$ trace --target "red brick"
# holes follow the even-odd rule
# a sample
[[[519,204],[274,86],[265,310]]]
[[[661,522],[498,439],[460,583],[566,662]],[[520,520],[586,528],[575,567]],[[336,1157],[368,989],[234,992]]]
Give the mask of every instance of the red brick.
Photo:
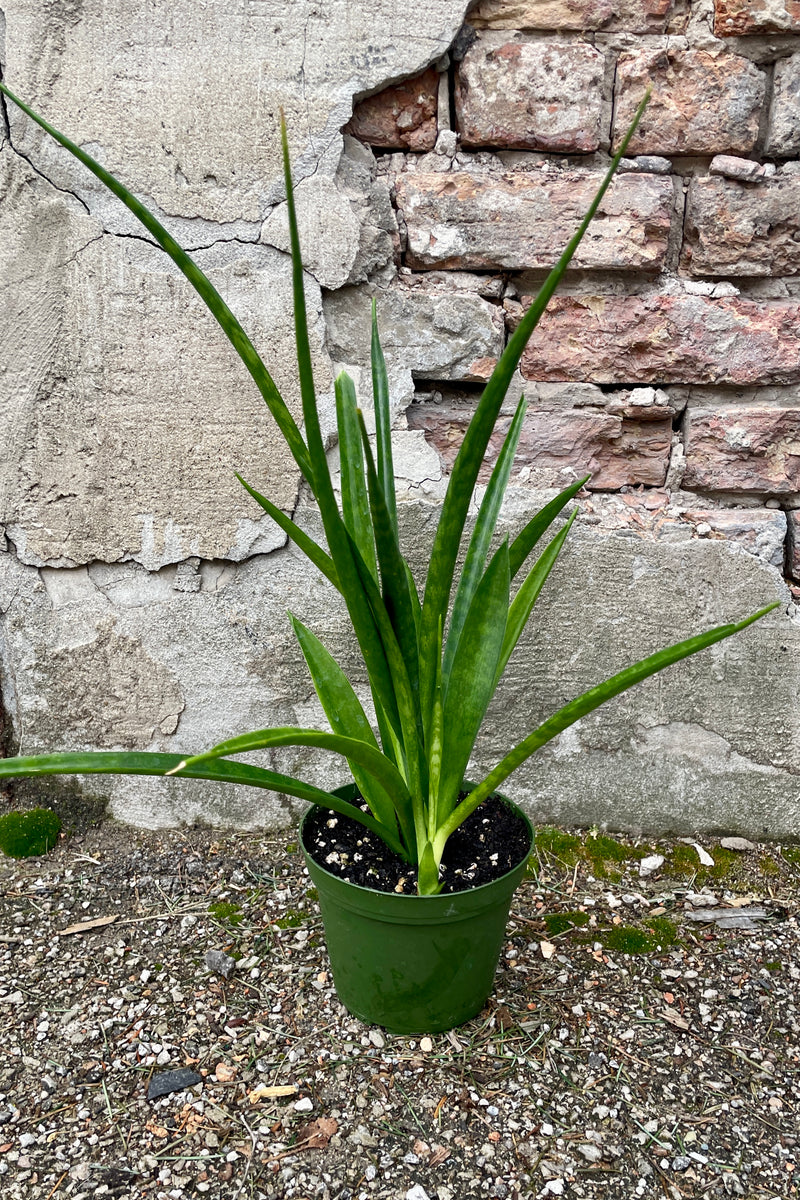
[[[751,300],[738,297],[715,298],[686,294],[652,293],[638,296],[564,296],[554,298],[529,342],[521,363],[522,374],[536,380],[631,384],[687,383],[778,384],[800,382],[800,300]]]
[[[435,69],[431,68],[416,77],[388,88],[362,101],[355,106],[353,115],[345,131],[363,142],[384,149],[405,149],[415,151],[428,151],[433,149],[437,135],[437,107],[439,76]]]
[[[689,411],[686,424],[686,470],[682,486],[707,492],[784,496],[800,492],[800,408],[742,408],[733,407],[712,411]]]
[[[457,69],[455,93],[457,127],[464,146],[474,148],[488,146],[561,152],[589,152],[597,149],[600,142],[604,56],[586,43],[535,43],[478,38]]]
[[[750,34],[800,33],[800,0],[715,0],[715,11],[714,32],[717,37],[735,37]]]
[[[621,29],[631,33],[664,33],[673,7],[673,0],[625,0],[615,3],[610,0],[479,0],[468,14],[469,24],[476,28],[528,30],[568,30],[583,31],[609,29]]]
[[[629,125],[648,85],[653,84],[653,97],[628,148],[628,154],[682,155],[749,154],[756,144],[765,90],[765,74],[746,58],[727,53],[713,54],[699,50],[647,50],[623,53],[619,58],[615,91],[615,140],[620,140]]]
[[[591,171],[538,171],[510,173],[412,173],[400,176],[396,185],[397,206],[408,230],[407,264],[414,268],[518,269],[550,267],[576,230],[603,177]],[[638,173],[617,177],[572,262],[575,268],[660,270],[664,264],[674,199],[671,179]]]
[[[562,486],[580,474],[592,473],[588,488],[610,490],[633,484],[661,485],[665,481],[670,451],[672,427],[670,409],[661,408],[646,419],[611,414],[603,409],[542,409],[538,405],[527,412],[511,478],[541,487]],[[445,470],[450,470],[474,409],[469,402],[451,402],[440,404],[416,404],[407,410],[409,428],[424,430],[427,441],[437,450]],[[480,478],[487,481],[511,419],[509,415],[498,422]]]
[[[778,175],[754,185],[717,177],[692,180],[689,192],[685,230],[686,234],[683,264],[694,275],[777,276],[792,275],[800,272],[800,175]]]

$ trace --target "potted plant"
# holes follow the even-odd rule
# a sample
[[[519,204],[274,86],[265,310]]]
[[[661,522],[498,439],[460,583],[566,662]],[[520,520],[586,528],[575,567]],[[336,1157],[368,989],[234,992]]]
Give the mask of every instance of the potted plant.
[[[510,750],[483,780],[465,785],[464,776],[485,713],[577,512],[571,515],[532,562],[539,541],[589,477],[576,481],[531,518],[513,541],[492,542],[527,406],[521,398],[479,508],[472,533],[465,538],[465,524],[485,450],[522,352],[605,193],[647,102],[646,96],[583,222],[513,334],[483,393],[454,464],[435,535],[422,596],[400,549],[392,454],[387,374],[372,307],[372,376],[376,434],[374,451],[349,377],[343,373],[335,382],[342,502],[337,501],[320,430],[306,321],[303,278],[285,126],[282,139],[291,242],[295,326],[304,429],[300,429],[244,330],[205,275],[145,207],[112,175],[0,84],[3,92],[92,171],[134,213],[202,297],[250,372],[319,506],[327,546],[316,543],[286,515],[242,479],[245,488],[342,596],[367,670],[376,728],[341,668],[309,628],[290,617],[331,731],[281,727],[249,732],[196,755],[125,752],[67,753],[0,760],[0,777],[106,772],[220,780],[276,790],[311,802],[300,831],[308,868],[319,892],[336,987],[345,1005],[358,1016],[397,1032],[435,1032],[461,1023],[479,1011],[490,991],[513,891],[521,879],[534,836],[527,817],[496,792],[512,772],[546,742],[607,700],[663,668],[741,630],[777,606],[771,605],[737,623],[722,625],[651,655],[566,704]],[[235,758],[239,754],[286,745],[316,747],[345,757],[354,782],[349,788],[327,791]],[[461,541],[467,542],[464,566],[456,570]]]

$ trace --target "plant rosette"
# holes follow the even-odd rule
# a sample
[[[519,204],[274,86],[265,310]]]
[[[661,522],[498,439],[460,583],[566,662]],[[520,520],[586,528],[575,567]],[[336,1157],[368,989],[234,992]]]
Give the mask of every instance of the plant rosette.
[[[505,797],[492,797],[506,809],[517,860],[511,868],[482,884],[426,896],[365,886],[350,881],[345,870],[335,872],[319,858],[314,827],[328,816],[312,806],[300,826],[300,842],[311,879],[317,890],[335,989],[342,1003],[354,1016],[398,1034],[438,1033],[462,1024],[481,1011],[492,989],[514,891],[522,879],[533,842],[533,828],[527,816]],[[336,791],[348,803],[358,802],[358,790],[352,784]]]
[[[542,549],[538,545],[588,479],[578,479],[533,515],[513,541],[495,534],[526,412],[525,397],[520,398],[468,535],[466,526],[487,448],[525,346],[605,195],[649,98],[646,94],[585,217],[509,339],[475,409],[452,468],[421,590],[401,550],[392,450],[388,380],[373,303],[371,356],[375,437],[370,439],[351,378],[343,372],[335,382],[340,481],[338,499],[320,422],[307,325],[303,275],[285,123],[281,133],[291,249],[296,350],[303,418],[302,431],[243,327],[208,278],[153,215],[119,180],[0,84],[0,90],[96,176],[132,212],[196,290],[221,327],[258,388],[318,506],[326,544],[316,542],[273,503],[241,479],[247,492],[319,570],[345,605],[368,677],[374,724],[342,668],[310,629],[289,616],[331,730],[288,727],[262,729],[227,739],[198,754],[111,751],[60,753],[0,760],[0,778],[70,773],[115,773],[223,781],[278,791],[353,820],[400,858],[415,881],[417,896],[393,895],[354,885],[367,917],[394,911],[449,914],[454,908],[480,906],[494,882],[451,894],[446,876],[447,844],[520,765],[558,734],[608,700],[659,671],[746,628],[779,604],[779,600],[736,622],[719,626],[656,652],[593,687],[555,712],[504,755],[488,774],[462,795],[463,782],[488,708],[578,512],[575,508]],[[459,928],[461,955],[470,941],[497,942],[496,934],[466,933],[468,923],[447,918],[414,939],[431,943],[415,990],[438,990],[444,996],[406,1019],[384,1009],[387,1026],[455,1024],[473,1010],[495,967],[485,965],[481,983],[461,1008],[462,978],[445,965],[430,967],[445,927]],[[364,804],[356,807],[339,794],[245,761],[237,756],[282,746],[310,747],[343,757]],[[309,870],[327,879],[323,912],[354,912],[341,901],[343,883],[310,861]],[[408,993],[412,955],[400,970],[396,962],[381,975],[380,991]],[[498,868],[499,915],[523,869],[524,857],[509,870]],[[379,925],[388,953],[399,954],[401,925],[382,917]],[[346,1003],[369,1020],[358,994],[338,967],[337,981]]]

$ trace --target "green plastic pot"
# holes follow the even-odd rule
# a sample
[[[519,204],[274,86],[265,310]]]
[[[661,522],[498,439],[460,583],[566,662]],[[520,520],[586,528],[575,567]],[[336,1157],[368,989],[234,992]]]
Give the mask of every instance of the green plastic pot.
[[[392,1033],[415,1034],[442,1032],[462,1024],[480,1012],[491,990],[506,927],[512,895],[521,880],[533,840],[533,828],[524,813],[506,799],[511,809],[524,820],[531,842],[520,864],[493,882],[463,892],[433,896],[392,894],[349,883],[319,866],[307,852],[305,834],[311,808],[301,823],[300,839],[309,873],[317,890],[336,992],[347,1010],[365,1022],[382,1026]],[[359,796],[355,785],[339,788],[335,793],[351,803]]]

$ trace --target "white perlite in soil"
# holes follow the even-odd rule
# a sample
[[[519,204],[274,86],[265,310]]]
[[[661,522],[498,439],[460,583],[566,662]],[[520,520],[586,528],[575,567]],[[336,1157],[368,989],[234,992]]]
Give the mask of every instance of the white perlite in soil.
[[[3,861],[0,939],[0,1189],[5,1200],[82,1200],[89,1197],[338,1200],[516,1200],[523,1197],[789,1197],[800,1187],[797,1139],[800,1098],[800,966],[796,912],[800,854],[772,846],[741,854],[719,879],[685,845],[623,846],[622,862],[540,853],[515,900],[493,999],[482,1015],[449,1036],[395,1037],[348,1016],[333,992],[316,903],[296,847],[279,838],[225,837],[197,831],[144,836],[108,824],[58,848],[48,860]],[[664,866],[640,878],[639,861],[658,851]],[[717,918],[750,909],[753,918],[739,929]],[[718,845],[703,846],[721,864]]]

